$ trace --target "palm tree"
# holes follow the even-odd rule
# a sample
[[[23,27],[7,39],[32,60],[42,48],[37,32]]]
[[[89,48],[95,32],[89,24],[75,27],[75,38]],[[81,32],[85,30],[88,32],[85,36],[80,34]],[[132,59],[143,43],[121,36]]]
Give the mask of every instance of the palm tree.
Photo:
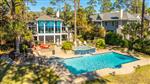
[[[12,34],[14,37],[16,41],[15,40],[16,45],[15,43],[16,48],[15,46],[16,52],[18,52],[19,54],[20,50],[19,48],[20,46],[19,47],[20,43],[20,38],[23,33],[24,33],[24,29],[23,28],[25,27],[24,16],[23,17],[25,9],[26,8],[21,8],[26,6],[24,4],[25,0],[15,1],[17,0],[4,0],[4,1],[8,8],[10,12],[10,19],[11,17],[10,26],[10,31],[14,34]],[[28,0],[32,2],[34,0]],[[19,12],[20,11],[22,12]]]

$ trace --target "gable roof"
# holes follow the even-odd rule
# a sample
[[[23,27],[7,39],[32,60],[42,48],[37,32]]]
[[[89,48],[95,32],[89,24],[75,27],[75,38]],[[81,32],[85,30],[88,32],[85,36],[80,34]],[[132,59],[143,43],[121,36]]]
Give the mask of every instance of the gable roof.
[[[43,15],[41,16],[36,19],[37,21],[40,20],[58,20],[63,21],[61,19],[57,18],[53,18],[47,15]]]
[[[122,19],[121,19],[120,14],[120,12],[114,12],[110,13],[104,13],[100,14],[92,15],[90,17],[93,21],[100,20],[105,21],[109,20],[138,20],[138,18],[131,14],[127,12],[123,12]],[[97,19],[97,18],[99,15],[101,19]]]

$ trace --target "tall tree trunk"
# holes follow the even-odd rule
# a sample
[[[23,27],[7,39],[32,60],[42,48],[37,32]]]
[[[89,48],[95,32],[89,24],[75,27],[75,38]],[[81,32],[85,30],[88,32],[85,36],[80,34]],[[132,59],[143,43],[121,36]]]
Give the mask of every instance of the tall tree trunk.
[[[15,17],[16,13],[14,12],[16,12],[15,5],[16,7],[15,0],[11,0],[11,14],[13,22],[16,18]]]
[[[141,41],[144,41],[143,40],[143,34],[144,30],[143,32],[144,28],[144,20],[145,8],[145,0],[143,0],[142,5],[142,14],[141,27],[142,25],[141,30]],[[144,44],[143,43],[143,42],[142,43],[142,47],[141,45],[142,49]]]
[[[66,28],[66,10],[67,10],[66,6],[66,2],[64,2],[64,18],[65,22],[64,25]]]
[[[78,10],[80,7],[80,0],[78,0],[77,4],[78,2]]]
[[[138,0],[134,1],[136,2],[136,9],[135,10],[137,15],[138,11]]]
[[[74,21],[75,19],[74,24],[74,38],[75,46],[77,46],[77,41],[76,43],[77,36],[76,23],[76,14],[77,16],[76,11],[77,13],[76,8],[76,0],[74,0],[74,19],[75,17]]]
[[[143,34],[144,24],[144,20],[145,8],[145,0],[143,0],[142,5],[142,15],[141,26],[142,24],[141,31],[141,40],[143,38]]]
[[[16,38],[16,52],[19,53],[20,51],[20,36],[19,34]]]
[[[16,7],[15,0],[11,0],[11,13],[13,26],[13,29],[15,29],[15,25],[16,17]],[[17,37],[14,39],[16,40],[15,43],[16,46],[15,47],[17,53],[20,53],[20,47],[19,49],[20,45],[19,47],[20,43],[20,36],[16,35]]]

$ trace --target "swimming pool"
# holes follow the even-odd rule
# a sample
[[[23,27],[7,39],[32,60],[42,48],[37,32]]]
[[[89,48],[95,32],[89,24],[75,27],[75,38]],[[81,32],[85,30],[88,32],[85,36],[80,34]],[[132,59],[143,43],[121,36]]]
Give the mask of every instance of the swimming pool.
[[[72,73],[76,75],[78,75],[84,73],[93,71],[106,68],[119,68],[121,67],[121,63],[122,64],[135,61],[139,59],[133,57],[117,53],[113,52],[106,52],[108,53],[98,54],[97,54],[93,56],[84,56],[76,58],[72,58],[63,60],[63,63],[66,68]]]

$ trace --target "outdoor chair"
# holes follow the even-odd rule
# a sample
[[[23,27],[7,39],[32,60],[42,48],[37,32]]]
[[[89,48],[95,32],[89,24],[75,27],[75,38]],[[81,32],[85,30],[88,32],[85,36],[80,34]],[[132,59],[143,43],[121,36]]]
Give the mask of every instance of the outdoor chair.
[[[87,43],[88,42],[84,41],[84,45],[87,45]]]

